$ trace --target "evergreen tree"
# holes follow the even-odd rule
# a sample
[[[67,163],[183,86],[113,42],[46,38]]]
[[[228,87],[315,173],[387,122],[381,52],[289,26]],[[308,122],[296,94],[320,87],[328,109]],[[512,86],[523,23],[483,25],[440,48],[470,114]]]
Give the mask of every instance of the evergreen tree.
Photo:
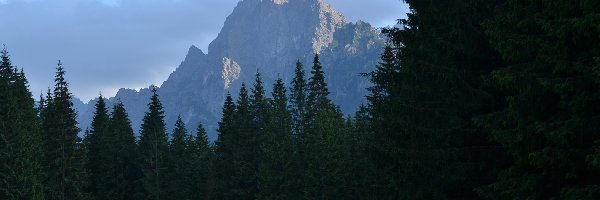
[[[190,174],[186,179],[192,192],[188,199],[213,199],[213,193],[212,195],[215,179],[213,171],[215,170],[214,167],[215,156],[213,148],[210,143],[206,132],[201,123],[200,123],[197,129],[195,138],[191,145],[192,155]]]
[[[328,97],[329,93],[325,79],[325,75],[320,62],[318,54],[315,54],[312,68],[311,72],[311,76],[308,83],[308,95],[306,103],[307,108],[306,117],[306,123],[311,124],[315,124],[314,120],[318,117],[319,112],[326,110],[330,111],[334,110],[331,101]]]
[[[28,89],[27,80],[22,70],[18,72],[11,62],[6,47],[1,51],[0,76],[0,159],[2,162],[0,169],[0,199],[44,199],[44,186],[43,182],[45,175],[42,167],[43,153],[41,136],[32,97]]]
[[[376,195],[382,186],[379,170],[370,159],[369,152],[373,147],[372,145],[373,135],[370,128],[371,126],[371,119],[368,108],[362,105],[361,105],[355,115],[354,119],[348,118],[346,124],[345,144],[346,152],[345,165],[345,187],[344,189],[345,199],[377,199]]]
[[[237,102],[234,104],[230,95],[228,95],[223,108],[223,117],[219,125],[219,138],[217,141],[217,159],[216,163],[217,177],[219,181],[216,191],[216,199],[254,199],[258,189],[257,183],[258,157],[257,139],[253,113],[250,104],[250,99],[245,84],[242,84]]]
[[[236,141],[233,150],[233,157],[234,177],[233,187],[231,189],[236,199],[254,199],[258,189],[257,178],[259,150],[258,145],[258,137],[254,128],[256,127],[248,93],[245,84],[242,84],[239,94],[234,115],[234,131],[236,135]]]
[[[109,148],[110,154],[109,154],[113,161],[111,171],[111,176],[108,183],[112,184],[107,196],[111,199],[119,200],[141,199],[139,196],[143,188],[140,185],[139,179],[143,176],[136,156],[136,143],[134,133],[127,113],[122,102],[117,102],[113,107],[109,123],[109,128],[108,132],[110,137],[111,142]]]
[[[222,117],[219,123],[219,126],[217,130],[219,133],[216,143],[215,141],[216,146],[215,153],[216,153],[215,170],[216,183],[215,190],[215,199],[236,199],[232,192],[234,180],[235,169],[233,165],[234,163],[234,150],[236,147],[237,138],[234,126],[234,117],[236,106],[230,94],[228,92],[223,108]]]
[[[293,186],[296,196],[299,197],[304,196],[299,194],[304,192],[304,171],[306,168],[306,163],[304,158],[305,150],[305,145],[306,129],[308,125],[306,121],[307,111],[307,100],[308,86],[305,77],[304,67],[299,60],[296,62],[295,75],[291,83],[289,102],[290,101],[289,109],[292,115],[292,129],[294,137],[294,157],[292,157],[292,168],[296,173],[294,177],[289,177],[294,181]]]
[[[166,198],[165,188],[166,184],[165,172],[166,166],[165,159],[168,149],[168,144],[164,119],[164,113],[162,103],[160,102],[156,87],[152,87],[152,92],[153,94],[148,105],[148,110],[143,119],[139,144],[139,156],[141,168],[143,173],[142,182],[145,193],[145,199],[152,199],[157,200]]]
[[[260,161],[260,147],[262,143],[266,133],[270,119],[270,109],[271,107],[266,97],[266,94],[261,76],[259,72],[257,71],[255,78],[254,86],[251,91],[250,100],[250,108],[252,113],[254,128],[254,142],[252,151],[256,156],[252,162],[255,168],[258,169],[258,165]]]
[[[325,79],[325,75],[323,71],[317,54],[315,54],[311,75],[308,85],[308,97],[306,103],[307,110],[304,119],[306,125],[304,129],[305,133],[299,137],[301,156],[303,160],[304,186],[303,188],[304,198],[309,199],[336,199],[343,198],[344,160],[345,159],[343,142],[345,131],[345,124],[340,110],[334,106],[328,97],[329,93]]]
[[[108,110],[104,98],[100,96],[95,106],[96,110],[92,121],[91,128],[88,135],[86,135],[87,148],[88,154],[87,169],[89,173],[90,194],[97,200],[106,200],[110,199],[110,189],[114,186],[114,182],[111,180],[113,171],[113,159],[110,150],[110,148],[114,141],[110,139],[109,126],[109,119]]]
[[[503,171],[495,183],[479,190],[483,196],[492,199],[600,199],[600,170],[598,149],[600,124],[598,120],[600,116],[600,94],[599,85],[600,47],[596,44],[600,43],[599,14],[600,2],[583,0],[569,1],[523,1],[507,0],[497,10],[495,16],[484,23],[492,45],[499,51],[506,63],[502,68],[496,70],[487,77],[490,85],[501,92],[505,97],[506,102],[500,110],[477,119],[477,123],[489,130],[495,140],[501,143],[513,160],[511,166]]]
[[[476,198],[473,188],[490,183],[497,175],[497,170],[503,166],[503,158],[499,151],[498,145],[488,141],[487,132],[476,126],[472,120],[475,116],[495,110],[498,103],[495,92],[484,87],[481,77],[501,65],[500,55],[489,45],[481,23],[494,14],[494,8],[503,0],[479,1],[454,0],[433,3],[425,0],[408,0],[413,12],[408,15],[408,19],[399,21],[404,28],[385,29],[384,33],[389,35],[391,48],[387,48],[382,57],[382,62],[371,78],[374,85],[371,89],[373,95],[369,97],[369,106],[372,110],[373,126],[376,142],[373,158],[387,174],[386,182],[388,187],[380,198],[405,199],[461,199]]]
[[[43,136],[46,143],[45,147],[46,159],[45,165],[48,175],[47,185],[48,187],[47,199],[56,199],[60,200],[73,199],[86,199],[90,196],[84,191],[87,187],[87,174],[85,168],[85,149],[78,134],[80,130],[77,128],[76,113],[73,107],[72,101],[72,96],[68,89],[68,84],[64,78],[65,72],[61,62],[59,61],[55,78],[55,87],[51,98],[47,97],[47,104],[43,114]]]
[[[295,155],[295,151],[292,132],[292,117],[287,104],[286,90],[282,79],[278,79],[275,84],[272,93],[273,99],[271,102],[272,117],[269,123],[264,142],[262,146],[262,158],[259,169],[259,190],[258,199],[289,199],[298,198],[301,196],[294,187],[296,179],[293,163]]]
[[[292,81],[290,91],[290,109],[292,113],[293,121],[293,130],[295,135],[299,135],[304,133],[304,128],[306,125],[304,122],[306,114],[306,109],[307,91],[308,87],[306,82],[304,69],[302,63],[298,60],[296,63],[294,79]]]
[[[304,191],[305,199],[342,199],[346,198],[345,193],[345,182],[344,184],[346,169],[345,162],[347,150],[345,149],[344,140],[346,132],[345,122],[340,110],[324,110],[319,112],[306,138],[304,156],[306,169],[304,171]]]
[[[167,184],[167,188],[168,199],[178,200],[188,198],[198,191],[191,190],[192,182],[188,181],[191,175],[193,156],[194,151],[192,149],[192,139],[187,130],[180,116],[178,116],[172,135],[167,156],[167,165],[168,167],[166,172],[168,177]],[[197,181],[204,181],[202,180],[194,180]]]

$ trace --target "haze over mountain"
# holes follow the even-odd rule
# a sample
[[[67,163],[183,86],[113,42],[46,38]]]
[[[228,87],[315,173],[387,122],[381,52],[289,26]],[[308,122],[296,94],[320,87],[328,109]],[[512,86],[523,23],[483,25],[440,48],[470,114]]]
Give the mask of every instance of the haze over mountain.
[[[339,105],[346,115],[352,113],[364,99],[369,82],[360,73],[372,71],[376,64],[384,42],[377,30],[367,23],[361,21],[348,23],[344,16],[322,0],[241,0],[232,13],[226,20],[221,31],[215,40],[210,43],[207,53],[194,46],[190,47],[186,57],[180,65],[159,88],[158,92],[165,107],[166,123],[171,126],[179,114],[192,131],[200,121],[204,124],[212,140],[216,137],[216,126],[219,119],[224,98],[228,92],[236,96],[243,82],[251,88],[257,71],[261,73],[269,95],[274,80],[281,77],[289,84],[292,76],[296,60],[303,61],[308,77],[314,54],[319,53],[333,101]],[[108,100],[109,105],[116,101],[122,101],[129,113],[135,130],[139,128],[151,94],[150,89],[146,88],[138,91],[130,89],[120,89],[116,95]],[[76,103],[79,113],[80,128],[84,130],[88,127],[93,115],[93,108],[96,101],[92,100],[86,106]]]

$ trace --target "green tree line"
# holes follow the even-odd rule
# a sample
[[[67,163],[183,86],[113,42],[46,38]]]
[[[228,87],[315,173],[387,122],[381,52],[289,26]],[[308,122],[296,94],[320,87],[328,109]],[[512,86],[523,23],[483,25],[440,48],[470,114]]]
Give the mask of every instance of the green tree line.
[[[12,64],[6,48],[0,54],[0,199],[280,199],[600,199],[600,45],[600,0],[405,0],[412,8],[407,19],[401,19],[397,27],[381,29],[388,42],[374,71],[361,74],[372,82],[364,105],[352,116],[344,116],[337,105],[329,99],[326,77],[318,55],[314,57],[310,72],[306,73],[302,62],[297,62],[293,79],[288,85],[281,79],[274,81],[272,91],[265,91],[265,85],[258,71],[250,88],[243,83],[235,100],[230,93],[226,97],[218,127],[218,139],[211,144],[201,123],[194,131],[188,130],[183,120],[178,117],[173,130],[166,130],[163,107],[154,86],[138,139],[135,135],[124,105],[119,102],[109,109],[103,97],[99,97],[91,127],[80,138],[64,68],[58,62],[54,87],[35,105],[24,73]]]

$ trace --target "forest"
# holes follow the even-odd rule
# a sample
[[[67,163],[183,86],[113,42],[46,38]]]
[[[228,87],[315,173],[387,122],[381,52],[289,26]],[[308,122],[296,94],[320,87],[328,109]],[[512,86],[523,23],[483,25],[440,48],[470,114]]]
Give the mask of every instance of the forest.
[[[56,70],[54,88],[34,101],[25,73],[13,65],[7,47],[0,53],[0,199],[85,199],[103,200],[118,199],[486,199],[600,199],[600,0],[406,0],[412,9],[407,18],[399,20],[400,27],[381,29],[388,40],[375,71],[359,74],[371,82],[365,102],[354,115],[344,116],[337,105],[330,100],[324,72],[317,54],[309,72],[304,71],[303,63],[297,61],[293,81],[286,83],[280,79],[273,83],[264,83],[259,72],[251,86],[243,86],[235,99],[229,94],[223,104],[217,141],[210,142],[202,125],[189,131],[181,119],[177,120],[174,130],[166,130],[163,107],[155,88],[137,138],[134,133],[125,107],[120,102],[109,109],[100,95],[91,128],[79,131],[65,70],[59,60]],[[265,91],[265,84],[273,84],[273,91]]]

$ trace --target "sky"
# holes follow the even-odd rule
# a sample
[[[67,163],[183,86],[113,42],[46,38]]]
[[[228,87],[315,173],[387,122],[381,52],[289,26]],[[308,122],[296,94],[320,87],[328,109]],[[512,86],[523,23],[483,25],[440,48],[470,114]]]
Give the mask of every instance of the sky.
[[[35,98],[52,86],[56,65],[60,59],[67,72],[66,77],[70,84],[71,92],[77,97],[85,101],[97,97],[100,93],[104,96],[114,96],[119,88],[139,89],[153,84],[161,85],[183,60],[190,46],[194,45],[200,48],[206,53],[209,44],[218,34],[226,18],[233,10],[239,0],[0,0],[0,44],[6,44],[13,64],[24,69],[30,83],[30,88]],[[397,18],[405,18],[408,6],[400,0],[325,0],[334,8],[344,14],[350,23],[361,19],[378,27],[393,26]]]

